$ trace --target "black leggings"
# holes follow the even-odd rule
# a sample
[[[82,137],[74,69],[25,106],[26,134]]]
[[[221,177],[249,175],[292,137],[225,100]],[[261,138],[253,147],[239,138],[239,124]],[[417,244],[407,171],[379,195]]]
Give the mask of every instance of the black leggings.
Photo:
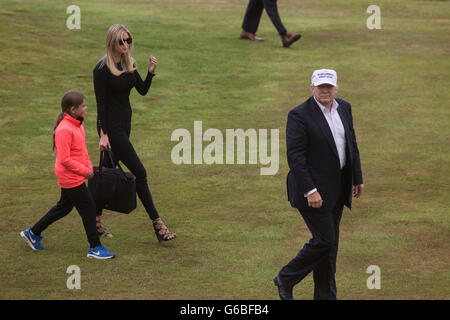
[[[40,219],[31,229],[34,234],[39,236],[49,225],[65,216],[71,212],[74,206],[75,206],[82,219],[87,238],[91,248],[94,248],[101,245],[96,229],[96,221],[95,216],[96,210],[94,201],[89,191],[84,183],[76,187],[68,189],[62,188],[61,191],[61,195],[60,199],[54,207],[49,210],[47,214]]]
[[[129,130],[127,131],[123,129],[114,129],[113,132],[108,132],[108,136],[115,162],[120,160],[136,177],[136,191],[140,200],[144,206],[147,213],[152,220],[159,218],[159,214],[154,205],[150,190],[147,181],[147,175],[146,170],[135,151],[135,150],[129,139]],[[112,166],[108,157],[106,157],[106,166]],[[97,212],[98,217],[102,214],[102,209],[98,207]]]

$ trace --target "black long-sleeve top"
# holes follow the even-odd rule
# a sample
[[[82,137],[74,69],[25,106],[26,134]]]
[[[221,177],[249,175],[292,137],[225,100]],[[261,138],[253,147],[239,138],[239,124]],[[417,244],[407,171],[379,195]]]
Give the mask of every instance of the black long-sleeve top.
[[[142,95],[146,95],[151,85],[154,74],[149,71],[144,82],[138,73],[137,69],[133,72],[125,72],[118,76],[113,75],[105,62],[101,68],[101,60],[93,70],[94,89],[96,97],[97,107],[97,128],[100,135],[100,128],[106,135],[111,129],[118,128],[130,128],[132,112],[129,99],[130,92],[133,87]],[[116,66],[119,70],[123,70],[121,64],[117,62]]]

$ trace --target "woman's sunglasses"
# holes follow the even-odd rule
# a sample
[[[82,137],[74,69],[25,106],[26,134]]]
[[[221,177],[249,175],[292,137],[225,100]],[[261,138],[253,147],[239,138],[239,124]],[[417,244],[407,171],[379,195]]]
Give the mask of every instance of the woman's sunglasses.
[[[130,37],[124,40],[121,40],[121,38],[118,42],[120,46],[121,44],[121,46],[125,44],[123,43],[126,42],[130,45],[132,42],[132,38]]]

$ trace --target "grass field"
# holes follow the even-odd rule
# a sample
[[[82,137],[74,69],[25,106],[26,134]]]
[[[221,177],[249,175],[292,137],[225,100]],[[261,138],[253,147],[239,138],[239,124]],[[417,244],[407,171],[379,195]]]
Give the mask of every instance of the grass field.
[[[450,1],[375,1],[381,8],[381,30],[369,30],[366,26],[368,1],[354,0],[279,0],[281,18],[289,31],[302,33],[302,39],[290,48],[283,48],[275,29],[264,12],[257,34],[265,39],[261,44],[238,39],[247,1],[230,0],[116,1],[1,1],[0,9],[0,156],[0,299],[279,299],[271,280],[311,236],[297,211],[288,205],[284,181],[288,170],[285,153],[285,124],[288,111],[309,97],[309,80],[313,70],[326,67],[337,70],[340,84],[338,96],[351,102],[363,168],[366,190],[362,198],[354,202],[354,210],[345,209],[342,221],[336,280],[339,299],[450,299],[450,162],[449,59]],[[86,259],[87,244],[81,221],[76,211],[51,226],[43,233],[46,250],[33,252],[19,236],[19,232],[32,225],[59,199],[51,150],[52,125],[63,93],[71,89],[83,92],[87,96],[88,110],[86,129],[88,149],[95,166],[98,161],[98,140],[95,127],[96,109],[91,70],[104,54],[105,35],[109,26],[116,23],[127,25],[135,40],[135,56],[141,75],[145,73],[148,55],[157,56],[159,63],[150,92],[145,98],[133,91],[130,98],[133,109],[132,141],[148,172],[153,198],[162,217],[178,237],[174,242],[158,243],[142,204],[128,216],[105,211],[104,222],[115,237],[101,240],[118,258],[106,262]],[[276,176],[259,175],[260,165],[174,165],[170,156],[175,142],[169,140],[174,129],[185,128],[192,132],[194,120],[201,120],[204,128],[280,129],[280,167]],[[68,31],[66,7],[76,3],[81,9],[81,31]],[[81,270],[81,290],[68,290],[66,268],[77,264]],[[313,299],[313,279],[310,275],[294,289],[295,299]],[[378,265],[381,270],[381,290],[369,290],[366,285],[369,265]]]

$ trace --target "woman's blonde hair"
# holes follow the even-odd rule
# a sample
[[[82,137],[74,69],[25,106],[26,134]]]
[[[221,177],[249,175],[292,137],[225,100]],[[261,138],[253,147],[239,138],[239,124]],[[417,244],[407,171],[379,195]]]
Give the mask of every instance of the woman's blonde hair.
[[[123,25],[119,24],[115,24],[110,27],[107,33],[106,40],[106,55],[102,58],[100,68],[106,64],[110,70],[114,75],[118,76],[125,72],[133,72],[135,69],[134,64],[135,62],[132,56],[132,54],[134,47],[133,41],[129,46],[129,48],[126,54],[121,54],[120,62],[122,67],[122,71],[117,68],[114,62],[113,55],[115,50],[115,46],[118,45],[119,40],[123,40],[123,36],[126,32],[130,38],[133,38],[131,34],[127,28]]]

